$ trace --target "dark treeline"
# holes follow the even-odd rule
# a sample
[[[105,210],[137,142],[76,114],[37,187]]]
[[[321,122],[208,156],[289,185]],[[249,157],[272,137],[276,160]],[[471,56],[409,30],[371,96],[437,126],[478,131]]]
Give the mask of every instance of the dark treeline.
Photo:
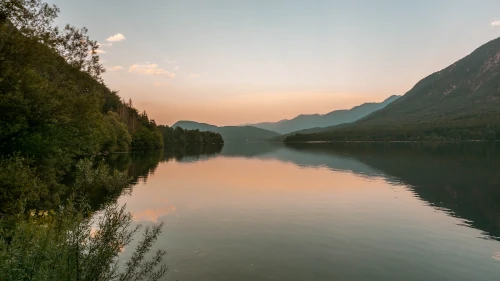
[[[314,141],[461,141],[478,140],[485,141],[500,140],[500,123],[490,122],[482,122],[485,120],[479,120],[477,125],[473,124],[465,124],[461,125],[447,124],[395,125],[366,127],[368,126],[358,127],[354,123],[352,126],[344,128],[340,125],[338,129],[310,134],[295,134],[286,137],[284,141],[288,143]],[[498,116],[490,116],[494,119],[499,117]]]
[[[188,145],[199,144],[225,144],[221,134],[215,132],[195,130],[190,130],[184,129],[180,127],[170,127],[163,125],[158,126],[163,138],[164,147],[178,146],[182,144]]]

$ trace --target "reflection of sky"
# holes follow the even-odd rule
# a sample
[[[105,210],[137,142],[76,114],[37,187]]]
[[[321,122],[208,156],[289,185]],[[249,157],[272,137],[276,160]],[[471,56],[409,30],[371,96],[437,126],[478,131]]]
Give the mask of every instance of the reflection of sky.
[[[295,208],[306,205],[327,206],[340,210],[356,209],[360,212],[370,209],[374,209],[384,216],[409,216],[417,218],[428,216],[436,219],[427,208],[421,208],[424,203],[415,199],[413,192],[402,186],[395,188],[380,177],[361,177],[354,173],[334,171],[326,168],[301,167],[294,164],[271,160],[220,157],[211,160],[191,163],[179,163],[174,161],[160,164],[154,176],[150,177],[146,184],[142,183],[134,188],[132,194],[121,199],[132,212],[136,221],[156,221],[163,216],[175,214],[181,216],[183,210],[198,210],[225,209],[229,212],[233,209],[250,211],[257,206],[273,209],[279,209],[289,207]],[[394,200],[397,205],[407,205],[403,212],[391,213],[395,206],[386,202],[387,197]],[[336,202],[334,207],[331,202]]]
[[[461,221],[442,211],[430,207],[405,186],[389,182],[380,173],[360,176],[352,171],[333,170],[318,166],[301,166],[272,159],[220,157],[198,162],[181,163],[174,161],[161,163],[153,176],[133,188],[132,195],[120,198],[119,203],[126,203],[136,222],[147,224],[160,221],[166,222],[164,233],[157,246],[167,249],[169,266],[172,270],[169,274],[179,280],[199,279],[205,276],[216,276],[222,272],[233,274],[234,280],[252,271],[253,264],[259,265],[261,272],[270,272],[282,266],[293,265],[295,274],[304,274],[316,266],[319,272],[339,272],[354,265],[359,268],[359,274],[378,272],[386,280],[431,280],[423,277],[445,276],[442,280],[456,280],[459,276],[469,280],[489,280],[500,272],[491,265],[500,259],[497,242],[476,238],[484,236],[478,230],[461,225]],[[276,273],[283,281],[291,273]],[[424,275],[411,275],[414,270]],[[348,278],[351,273],[340,276]],[[397,267],[398,271],[387,270]]]

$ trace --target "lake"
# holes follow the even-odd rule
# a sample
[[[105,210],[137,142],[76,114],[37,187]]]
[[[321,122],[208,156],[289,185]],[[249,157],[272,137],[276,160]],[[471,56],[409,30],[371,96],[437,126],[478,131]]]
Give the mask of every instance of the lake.
[[[363,143],[291,145],[260,144],[227,144],[222,148],[199,148],[143,154],[121,154],[109,156],[108,162],[122,170],[128,170],[135,183],[129,193],[117,199],[120,204],[126,203],[136,223],[148,225],[165,221],[164,231],[154,247],[167,249],[168,280],[351,280],[441,280],[500,280],[500,144],[361,144]],[[125,248],[124,257],[133,251]]]

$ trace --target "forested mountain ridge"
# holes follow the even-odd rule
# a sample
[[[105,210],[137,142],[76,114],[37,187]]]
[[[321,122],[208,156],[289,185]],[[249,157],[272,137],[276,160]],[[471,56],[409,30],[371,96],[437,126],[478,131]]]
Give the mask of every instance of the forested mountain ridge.
[[[496,140],[500,139],[500,37],[478,48],[469,55],[442,70],[432,74],[419,81],[415,86],[402,97],[380,110],[351,124],[339,126],[330,130],[308,134],[297,134],[286,138],[287,142],[302,141],[347,140]]]
[[[253,124],[249,124],[252,126],[268,130],[277,132],[281,134],[287,134],[306,129],[334,126],[340,124],[353,122],[374,112],[383,108],[400,97],[397,95],[393,95],[379,103],[371,102],[373,103],[366,103],[359,105],[347,110],[337,110],[324,114],[303,114],[289,120],[283,120],[276,122],[268,122]]]
[[[193,130],[208,131],[213,132],[220,133],[225,142],[234,142],[255,141],[259,141],[268,140],[276,137],[281,135],[275,132],[251,126],[222,126],[220,127],[204,123],[200,123],[192,121],[179,121],[172,125],[173,128],[180,127],[184,129]]]

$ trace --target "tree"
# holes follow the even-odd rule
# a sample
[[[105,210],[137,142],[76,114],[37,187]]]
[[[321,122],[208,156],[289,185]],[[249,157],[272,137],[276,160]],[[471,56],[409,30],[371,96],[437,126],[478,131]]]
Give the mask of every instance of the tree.
[[[61,30],[56,26],[54,26],[54,21],[57,17],[60,10],[54,5],[50,5],[40,0],[4,0],[0,8],[1,19],[6,19],[12,24],[7,32],[7,36],[2,42],[0,46],[0,50],[4,47],[5,41],[14,34],[16,30],[24,36],[47,46],[56,52],[68,62],[72,66],[79,70],[86,72],[94,78],[102,82],[101,75],[105,70],[99,61],[99,57],[97,51],[99,47],[97,41],[91,39],[86,35],[88,31],[85,27],[81,28],[77,28],[68,24]]]
[[[99,216],[86,217],[83,212],[79,211],[70,203],[54,213],[46,212],[31,215],[17,223],[13,231],[6,233],[10,241],[0,240],[0,276],[6,280],[32,280],[47,281],[58,280],[85,281],[100,280],[104,281],[118,280],[122,281],[135,280],[158,280],[163,277],[166,272],[166,267],[162,262],[166,251],[160,250],[148,261],[145,257],[161,232],[162,223],[154,226],[145,228],[143,235],[130,259],[123,268],[119,268],[118,257],[124,247],[129,245],[143,226],[132,227],[132,215],[125,211],[125,206],[119,207],[115,205],[107,206]]]

